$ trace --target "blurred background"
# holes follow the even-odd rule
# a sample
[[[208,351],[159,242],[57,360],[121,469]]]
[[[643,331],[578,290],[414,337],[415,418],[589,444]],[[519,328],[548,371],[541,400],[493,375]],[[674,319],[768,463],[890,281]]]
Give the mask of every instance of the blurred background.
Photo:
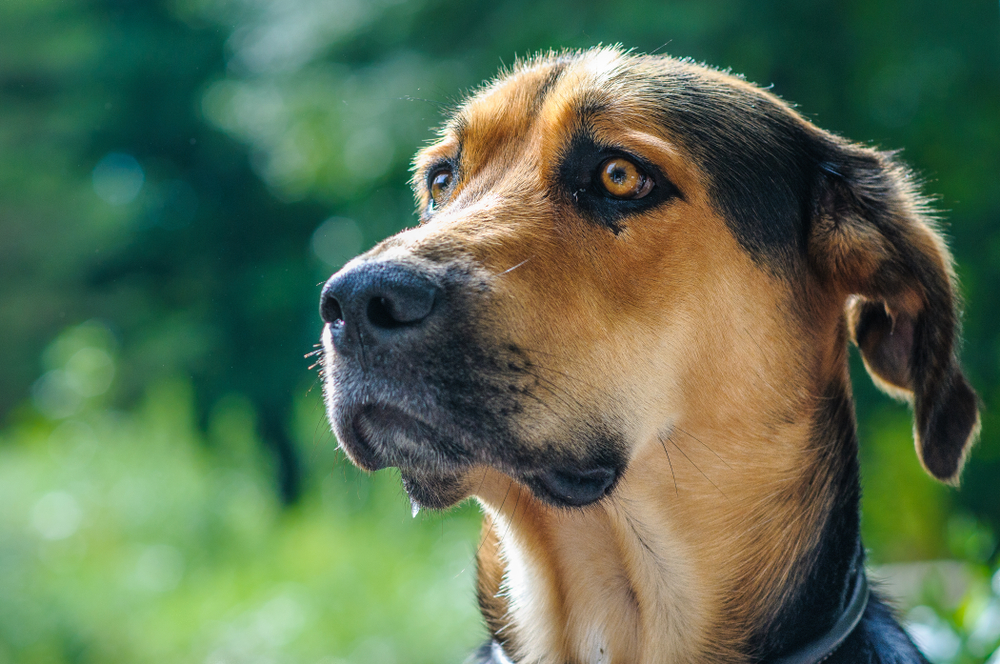
[[[458,662],[483,636],[472,595],[478,518],[474,506],[413,518],[393,471],[362,476],[343,459],[323,419],[320,386],[307,358],[320,332],[317,305],[320,284],[347,259],[414,221],[408,162],[459,96],[518,57],[544,49],[612,44],[688,57],[742,73],[794,103],[820,126],[887,149],[896,149],[923,174],[944,215],[966,300],[963,361],[983,401],[983,433],[958,492],[926,479],[914,456],[909,411],[876,392],[862,369],[856,373],[864,475],[864,530],[872,561],[899,598],[911,632],[937,663],[1000,662],[1000,574],[996,574],[1000,508],[1000,13],[997,2],[940,3],[929,0],[634,0],[618,3],[571,0],[74,0],[4,0],[0,19],[0,663],[160,662],[377,664]]]

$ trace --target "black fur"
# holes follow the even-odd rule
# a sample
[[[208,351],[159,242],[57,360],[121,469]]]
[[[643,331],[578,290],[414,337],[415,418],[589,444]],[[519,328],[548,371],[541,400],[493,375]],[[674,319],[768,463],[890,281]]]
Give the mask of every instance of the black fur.
[[[709,177],[709,192],[739,243],[766,269],[778,274],[798,263],[805,252],[809,214],[808,203],[812,191],[817,160],[813,153],[814,143],[787,110],[763,96],[752,96],[745,91],[669,66],[660,68],[663,74],[637,83],[637,89],[658,102],[657,114],[660,120],[683,144]]]
[[[599,144],[585,131],[576,134],[563,151],[558,170],[558,181],[563,200],[570,206],[574,207],[592,222],[610,229],[617,235],[624,229],[623,223],[626,219],[651,210],[682,195],[676,186],[653,164],[616,146]],[[632,161],[654,180],[653,190],[643,198],[634,200],[613,198],[605,193],[599,184],[600,168],[603,163],[612,157],[624,157]]]
[[[830,489],[836,497],[816,550],[802,563],[810,567],[804,581],[777,612],[773,620],[750,640],[756,660],[764,662],[795,650],[825,633],[834,625],[848,602],[858,566],[863,565],[864,554],[860,539],[860,497],[856,429],[853,405],[846,385],[834,384],[828,387],[821,402],[823,407],[814,421],[811,439],[814,447],[823,457],[818,465],[832,464],[835,469]]]
[[[789,654],[821,636],[832,627],[844,610],[852,592],[858,568],[864,564],[865,554],[860,535],[860,479],[857,459],[858,445],[853,403],[848,386],[834,383],[824,393],[823,411],[817,414],[811,438],[816,449],[823,450],[837,469],[831,489],[836,498],[817,548],[806,562],[810,569],[803,584],[778,611],[774,620],[753,639],[754,661],[765,663]],[[926,662],[883,601],[873,592],[861,622],[827,662],[831,664],[914,664]]]
[[[562,495],[550,475],[587,477],[588,473],[609,471],[614,479],[603,492],[610,491],[627,463],[621,435],[608,413],[582,415],[575,421],[567,421],[561,440],[525,440],[516,428],[517,416],[544,403],[548,388],[543,368],[536,366],[527,352],[515,345],[490,338],[485,331],[504,329],[488,316],[489,289],[471,271],[460,268],[453,256],[438,274],[424,274],[440,289],[440,301],[422,334],[384,344],[361,342],[353,353],[337,353],[328,367],[331,392],[327,413],[340,443],[359,466],[371,470],[397,465],[412,499],[426,507],[443,508],[466,496],[456,478],[461,470],[478,463],[494,466],[525,482],[542,499],[559,506],[579,506],[580,496]],[[418,444],[396,445],[401,437]]]
[[[926,658],[920,653],[900,626],[888,605],[877,594],[873,593],[861,622],[851,635],[833,654],[824,664],[928,664]]]
[[[532,115],[537,114],[541,109],[549,94],[553,89],[570,63],[567,59],[555,61],[550,68],[544,80],[535,93],[532,103]]]

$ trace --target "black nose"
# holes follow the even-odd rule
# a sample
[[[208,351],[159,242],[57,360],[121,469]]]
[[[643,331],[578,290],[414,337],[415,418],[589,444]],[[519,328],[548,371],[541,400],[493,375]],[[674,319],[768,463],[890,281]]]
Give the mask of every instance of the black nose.
[[[371,347],[393,343],[403,338],[422,334],[422,329],[432,316],[441,297],[441,291],[428,277],[409,267],[388,263],[365,263],[337,273],[326,283],[321,296],[320,311],[322,319],[331,326],[332,337],[337,351],[350,352],[360,344]]]

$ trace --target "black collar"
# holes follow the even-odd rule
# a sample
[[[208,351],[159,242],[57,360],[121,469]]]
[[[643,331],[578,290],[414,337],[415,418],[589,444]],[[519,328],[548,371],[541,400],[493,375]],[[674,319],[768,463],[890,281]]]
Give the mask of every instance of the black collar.
[[[828,659],[852,633],[859,623],[867,607],[869,596],[869,587],[863,565],[858,564],[852,596],[836,623],[827,632],[788,655],[772,660],[772,664],[818,664]]]
[[[867,607],[869,596],[869,588],[863,565],[859,564],[851,598],[840,617],[830,630],[792,653],[774,660],[770,664],[819,664],[827,659],[843,644],[860,622]],[[491,649],[491,661],[495,664],[511,664],[511,660],[507,657],[499,643],[493,641]]]

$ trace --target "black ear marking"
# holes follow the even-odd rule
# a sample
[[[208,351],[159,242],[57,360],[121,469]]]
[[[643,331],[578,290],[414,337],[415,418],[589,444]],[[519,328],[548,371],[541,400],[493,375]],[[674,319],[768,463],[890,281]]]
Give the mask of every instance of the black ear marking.
[[[931,222],[924,202],[916,192],[910,173],[890,155],[831,139],[826,147],[832,154],[820,167],[809,244],[809,262],[822,278],[832,281],[848,298],[845,312],[848,330],[876,384],[890,395],[910,402],[914,410],[914,436],[917,454],[925,470],[940,481],[957,485],[964,459],[979,430],[978,398],[962,373],[956,352],[959,325],[951,256]]]
[[[925,467],[931,475],[949,483],[957,484],[960,472],[969,449],[979,432],[978,398],[962,372],[955,370],[947,384],[943,386],[934,402],[924,409],[924,422],[917,421],[921,432],[918,442],[921,446],[918,451]]]

